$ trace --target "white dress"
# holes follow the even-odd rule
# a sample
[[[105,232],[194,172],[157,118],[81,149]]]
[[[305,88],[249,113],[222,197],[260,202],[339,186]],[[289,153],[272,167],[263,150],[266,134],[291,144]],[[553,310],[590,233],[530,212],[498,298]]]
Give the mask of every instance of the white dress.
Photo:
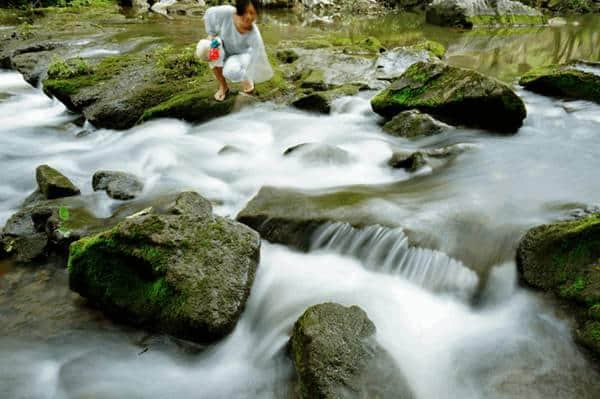
[[[273,76],[273,71],[269,63],[262,39],[258,28],[254,23],[251,31],[243,34],[236,29],[233,19],[236,10],[233,6],[225,5],[208,8],[204,16],[204,20],[206,32],[210,35],[219,37],[222,42],[222,65],[216,66],[223,66],[223,75],[228,79],[235,82],[246,80],[251,80],[258,83],[268,80]]]

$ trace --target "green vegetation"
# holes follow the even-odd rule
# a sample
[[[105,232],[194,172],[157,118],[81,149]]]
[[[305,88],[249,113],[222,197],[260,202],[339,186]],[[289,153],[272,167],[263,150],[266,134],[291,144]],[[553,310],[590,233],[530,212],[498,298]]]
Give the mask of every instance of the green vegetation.
[[[83,58],[76,58],[68,61],[68,62],[54,55],[51,63],[48,69],[48,77],[51,79],[69,79],[74,77],[93,74],[94,70]]]

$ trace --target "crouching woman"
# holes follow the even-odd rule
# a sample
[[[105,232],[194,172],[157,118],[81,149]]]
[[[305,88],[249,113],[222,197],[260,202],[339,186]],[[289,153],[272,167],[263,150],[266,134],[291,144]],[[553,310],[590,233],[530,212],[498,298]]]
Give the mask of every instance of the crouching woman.
[[[207,39],[200,40],[196,48],[196,56],[201,60],[208,62],[219,84],[219,88],[213,97],[218,101],[224,101],[229,91],[228,81],[235,82],[242,82],[242,90],[248,94],[254,92],[254,84],[269,80],[273,75],[273,71],[269,63],[259,30],[255,23],[257,16],[258,0],[237,0],[235,7],[227,5],[212,7],[207,10],[204,16],[205,29],[208,35]]]

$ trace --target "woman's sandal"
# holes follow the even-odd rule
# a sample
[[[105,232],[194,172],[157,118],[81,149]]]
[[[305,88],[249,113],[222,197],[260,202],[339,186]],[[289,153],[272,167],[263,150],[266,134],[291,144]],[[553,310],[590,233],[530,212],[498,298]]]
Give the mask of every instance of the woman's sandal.
[[[229,93],[229,87],[223,94],[220,90],[215,93],[214,98],[217,102],[223,102],[226,98]]]

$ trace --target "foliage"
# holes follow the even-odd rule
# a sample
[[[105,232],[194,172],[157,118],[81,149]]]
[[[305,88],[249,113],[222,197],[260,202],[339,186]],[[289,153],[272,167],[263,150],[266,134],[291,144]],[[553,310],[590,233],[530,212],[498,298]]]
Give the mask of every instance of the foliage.
[[[55,54],[48,69],[48,77],[51,79],[67,79],[79,76],[88,75],[92,74],[94,71],[92,67],[82,58],[77,58],[66,61],[59,58]]]
[[[177,79],[188,78],[200,75],[206,71],[206,63],[200,62],[195,56],[195,52],[193,47],[189,46],[182,49],[177,49],[170,45],[167,45],[155,51],[156,64],[163,74],[167,77],[173,79]]]

